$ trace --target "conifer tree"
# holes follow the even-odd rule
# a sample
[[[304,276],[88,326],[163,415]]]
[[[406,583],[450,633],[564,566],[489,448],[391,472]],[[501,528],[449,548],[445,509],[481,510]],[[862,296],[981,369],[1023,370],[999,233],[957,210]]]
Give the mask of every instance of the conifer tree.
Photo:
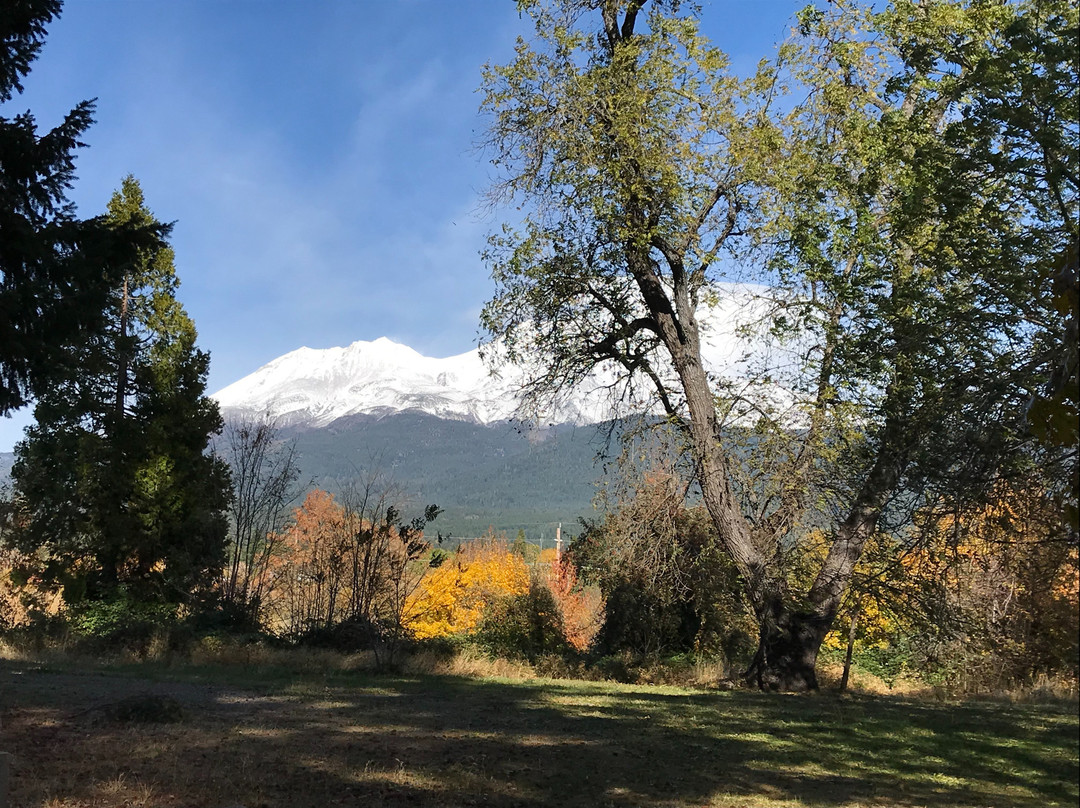
[[[223,425],[216,404],[204,394],[210,356],[197,348],[195,326],[174,295],[178,286],[171,248],[164,244],[130,261],[110,291],[103,329],[79,349],[74,370],[41,396],[35,410],[36,423],[19,446],[13,477],[29,521],[19,540],[26,550],[35,549],[45,575],[64,584],[69,599],[110,597],[121,589],[137,599],[180,603],[221,566],[226,538],[225,510],[229,487],[227,466],[206,450],[210,439]],[[111,228],[162,227],[147,209],[139,183],[129,176],[110,202],[105,220]]]
[[[74,154],[92,121],[94,106],[90,100],[77,104],[57,127],[40,134],[33,115],[26,110],[10,118],[0,115],[0,415],[24,405],[49,384],[60,369],[71,364],[73,349],[102,327],[105,299],[111,282],[136,249],[154,244],[163,234],[159,228],[141,231],[108,226],[104,219],[78,220],[65,194],[74,177]],[[23,89],[22,83],[41,47],[46,27],[60,12],[60,0],[8,0],[0,14],[0,105],[8,105]]]

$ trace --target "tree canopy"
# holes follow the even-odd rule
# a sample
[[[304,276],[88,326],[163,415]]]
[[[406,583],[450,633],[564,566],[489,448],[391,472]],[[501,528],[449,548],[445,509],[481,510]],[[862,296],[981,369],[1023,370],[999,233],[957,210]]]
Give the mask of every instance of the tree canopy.
[[[0,116],[0,415],[26,404],[49,385],[59,371],[69,363],[72,350],[103,327],[101,318],[110,285],[137,249],[152,246],[163,234],[160,228],[111,227],[102,219],[79,220],[65,195],[74,180],[74,155],[93,120],[94,102],[84,100],[75,106],[58,126],[45,133],[39,132],[34,116],[28,111],[10,117]],[[48,24],[60,13],[60,0],[20,0],[6,4],[0,22],[0,104],[7,105],[24,89],[22,84],[40,50]]]
[[[743,581],[762,634],[748,677],[764,688],[815,688],[814,663],[866,542],[895,512],[979,498],[1007,465],[1026,462],[1024,409],[1051,368],[1070,312],[1054,314],[1048,282],[1076,239],[1077,201],[1067,143],[1075,136],[1076,10],[1065,3],[896,2],[879,12],[843,3],[802,12],[792,38],[750,78],[732,76],[725,57],[699,34],[695,10],[678,3],[607,0],[598,4],[523,2],[537,29],[532,42],[519,41],[511,64],[487,68],[484,89],[492,161],[503,173],[492,194],[524,206],[524,223],[494,235],[487,256],[497,291],[483,312],[483,325],[511,359],[537,352],[544,357],[527,401],[540,404],[602,367],[615,374],[617,394],[631,401],[656,404],[683,433],[714,528]],[[733,268],[770,288],[771,334],[802,348],[802,359],[785,380],[787,413],[778,413],[767,395],[735,397],[702,363],[703,314]],[[784,568],[810,514],[831,513],[830,549],[809,579],[792,583]],[[747,485],[729,424],[755,424],[750,462],[768,466],[763,485]],[[1032,88],[1013,69],[1022,63],[1038,77]]]

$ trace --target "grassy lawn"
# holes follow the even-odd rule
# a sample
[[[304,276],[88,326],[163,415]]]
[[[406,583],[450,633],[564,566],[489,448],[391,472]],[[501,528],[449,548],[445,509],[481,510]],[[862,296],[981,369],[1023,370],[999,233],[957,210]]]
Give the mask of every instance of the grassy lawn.
[[[267,807],[350,805],[606,806],[975,806],[1074,806],[1078,804],[1078,720],[1076,708],[984,702],[947,704],[880,697],[784,696],[561,681],[479,680],[449,677],[377,677],[365,674],[301,674],[273,668],[136,666],[82,671],[0,661],[0,749],[15,754],[10,804],[21,808],[90,806]],[[131,696],[154,696],[164,712],[126,714],[116,706]]]

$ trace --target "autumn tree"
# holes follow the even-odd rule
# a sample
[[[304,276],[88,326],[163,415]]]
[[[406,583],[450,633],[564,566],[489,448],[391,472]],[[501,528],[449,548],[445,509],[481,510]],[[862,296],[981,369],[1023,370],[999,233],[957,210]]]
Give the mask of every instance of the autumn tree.
[[[409,605],[428,566],[422,561],[431,546],[424,538],[424,528],[440,514],[435,505],[428,506],[422,515],[406,522],[392,501],[393,489],[379,484],[381,475],[375,475],[338,499],[321,489],[310,492],[280,535],[268,537],[268,545],[273,547],[265,598],[272,628],[295,638],[329,642],[345,647],[372,648],[379,666],[393,665],[409,634],[408,624],[413,613]]]
[[[436,568],[429,570],[406,604],[406,625],[416,638],[423,639],[468,633],[478,627],[486,609],[495,601],[506,596],[523,595],[529,591],[530,575],[524,560],[508,546],[504,539],[491,535],[460,545],[456,554]]]
[[[499,358],[543,357],[526,389],[526,406],[542,406],[602,366],[625,401],[656,404],[683,434],[713,527],[737,569],[759,626],[758,652],[746,676],[761,688],[799,690],[816,687],[814,664],[866,542],[900,494],[978,496],[1014,444],[1020,393],[1031,381],[1032,330],[1025,328],[1025,311],[1046,309],[1045,298],[1024,279],[1075,237],[1076,197],[1067,171],[1059,172],[1062,205],[1033,207],[1034,195],[1013,195],[1022,162],[992,163],[1004,116],[992,102],[996,65],[1037,42],[1033,57],[1055,87],[1044,98],[1056,112],[1032,127],[1047,143],[1067,140],[1070,123],[1064,81],[1074,78],[1075,9],[1063,3],[981,4],[900,1],[877,13],[842,3],[802,13],[798,37],[781,49],[779,60],[743,82],[728,73],[726,58],[700,36],[695,15],[673,2],[603,0],[594,30],[588,3],[522,3],[537,25],[532,43],[519,42],[513,63],[486,71],[484,110],[492,117],[488,145],[503,176],[493,196],[525,206],[525,223],[493,236],[487,257],[497,289],[482,316]],[[768,408],[730,398],[702,364],[702,310],[715,295],[722,267],[733,265],[778,287],[773,332],[802,346],[804,362],[787,382],[796,402],[792,416],[770,422]],[[792,590],[785,566],[788,546],[798,539],[810,506],[824,497],[835,517],[829,550],[811,579]],[[738,485],[744,463],[722,427],[724,414],[759,420],[778,446],[765,487]],[[785,86],[798,87],[805,101],[780,101]]]
[[[1056,498],[1044,490],[1000,480],[992,497],[987,503],[953,514],[929,513],[923,526],[924,541],[905,558],[910,588],[927,592],[933,630],[916,632],[909,642],[920,654],[912,663],[957,690],[997,689],[1035,684],[1041,677],[1074,680],[1080,665],[1078,642],[1080,624],[1077,549]]]
[[[569,553],[565,553],[551,565],[544,582],[551,593],[562,620],[562,628],[566,642],[577,651],[582,652],[589,650],[604,624],[605,611],[603,597],[598,587],[585,585],[579,578],[574,564]]]
[[[283,630],[294,637],[316,629],[328,629],[342,619],[342,606],[347,596],[347,550],[350,538],[356,527],[351,524],[345,509],[327,492],[317,489],[308,493],[301,505],[295,509],[292,521],[284,532],[272,542],[277,549],[275,603]]]
[[[195,326],[175,296],[178,284],[171,247],[159,245],[128,262],[111,290],[105,314],[106,327],[79,348],[67,373],[39,397],[26,439],[17,445],[13,474],[19,506],[24,510],[25,526],[14,539],[50,577],[63,584],[70,601],[105,599],[125,593],[139,600],[172,603],[189,603],[198,592],[207,593],[224,558],[229,479],[226,464],[207,451],[211,436],[222,428],[217,405],[204,394],[210,356],[197,348]],[[110,201],[106,220],[116,227],[158,225],[146,206],[139,184],[129,176]]]

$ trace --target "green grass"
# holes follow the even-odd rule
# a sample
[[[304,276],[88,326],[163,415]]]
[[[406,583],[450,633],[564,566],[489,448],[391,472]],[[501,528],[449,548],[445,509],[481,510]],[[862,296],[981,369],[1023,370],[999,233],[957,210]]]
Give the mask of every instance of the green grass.
[[[127,665],[91,670],[1,662],[0,707],[4,722],[0,747],[16,754],[13,804],[23,806],[317,806],[328,805],[651,806],[977,806],[981,807],[1078,805],[1078,720],[1076,706],[985,703],[939,703],[883,697],[789,696],[561,681],[508,681],[426,676],[390,677],[344,673],[302,673],[279,667]],[[128,725],[104,718],[103,706],[133,692],[166,695],[184,706],[180,723]]]

